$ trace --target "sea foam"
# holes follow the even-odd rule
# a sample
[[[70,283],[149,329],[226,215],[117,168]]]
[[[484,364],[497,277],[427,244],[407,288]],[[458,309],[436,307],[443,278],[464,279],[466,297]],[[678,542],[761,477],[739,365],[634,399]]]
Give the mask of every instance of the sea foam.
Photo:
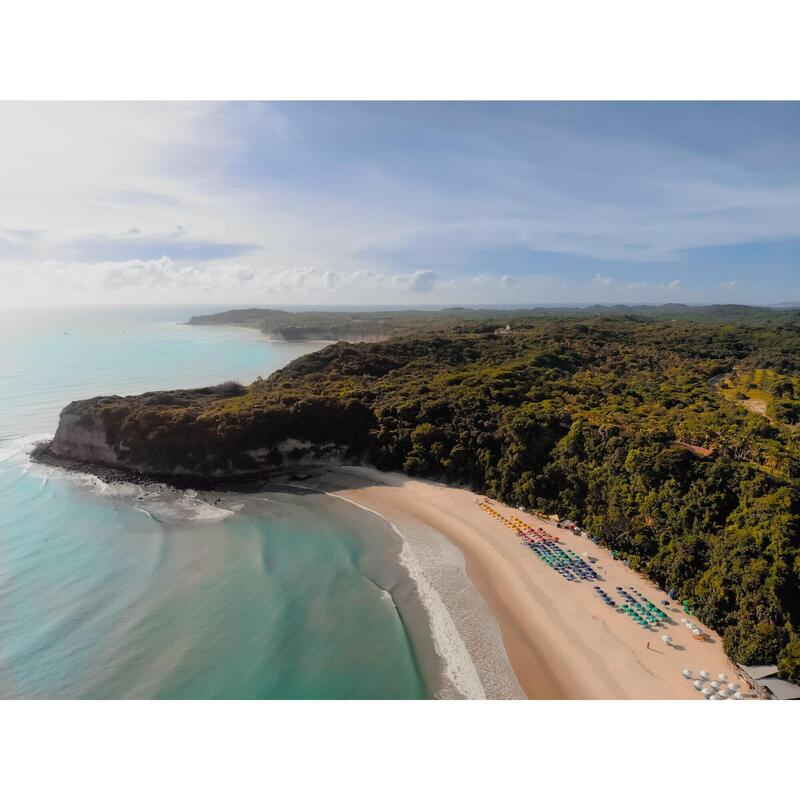
[[[33,445],[44,437],[38,436],[18,439],[0,450],[0,462],[25,454],[28,459],[22,473],[42,477],[42,485],[46,485],[51,475],[70,482],[86,490],[105,497],[138,500],[138,504],[133,506],[134,510],[143,512],[156,521],[175,521],[184,520],[196,522],[213,522],[232,516],[236,510],[218,507],[202,499],[194,489],[175,490],[164,484],[156,483],[146,486],[123,481],[107,482],[92,473],[63,469],[56,466],[42,464],[32,461],[27,454]]]

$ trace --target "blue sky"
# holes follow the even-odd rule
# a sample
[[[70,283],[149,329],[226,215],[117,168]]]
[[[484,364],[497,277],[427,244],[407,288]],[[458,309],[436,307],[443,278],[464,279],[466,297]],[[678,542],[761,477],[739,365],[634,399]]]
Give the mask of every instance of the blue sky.
[[[356,303],[800,302],[800,103],[501,103],[71,104],[0,104],[0,263],[8,303],[228,302],[257,304]]]

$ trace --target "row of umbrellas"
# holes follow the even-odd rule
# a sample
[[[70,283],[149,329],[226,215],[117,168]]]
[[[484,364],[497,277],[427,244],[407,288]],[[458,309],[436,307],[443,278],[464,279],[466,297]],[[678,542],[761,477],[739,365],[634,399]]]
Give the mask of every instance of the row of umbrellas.
[[[565,552],[556,544],[545,542],[535,542],[528,545],[542,560],[561,574],[568,580],[595,579],[599,577],[594,570],[572,551]]]
[[[523,522],[513,517],[510,521],[493,509],[481,504],[486,511],[515,531],[540,558],[570,581],[599,577],[590,565],[591,561],[589,554],[583,552],[583,559],[571,550],[564,551],[552,539],[548,541],[539,536],[528,538],[522,528]],[[621,586],[615,588],[628,603],[619,608],[644,628],[662,623],[666,618],[666,614],[634,587],[629,587],[631,592],[639,598],[640,602]],[[710,674],[703,669],[691,685],[709,700],[744,699],[739,684],[728,682],[726,674],[720,673],[717,680],[710,680]],[[616,604],[610,596],[598,585],[593,589],[605,604],[613,608]],[[701,629],[689,619],[681,619],[682,623],[696,636],[703,636]],[[665,634],[660,637],[667,646],[674,642],[670,635]],[[693,672],[687,668],[681,672],[687,680],[693,679]]]
[[[607,605],[613,608],[616,604],[606,592],[599,586],[594,586],[593,589],[597,593],[599,598]]]
[[[570,581],[600,577],[591,566],[591,557],[585,552],[582,558],[569,548],[565,551],[556,544],[556,539],[542,531],[535,531],[522,521],[512,515],[509,520],[485,502],[480,504],[481,508],[510,528],[546,563]],[[620,585],[615,588],[627,603],[619,609],[643,628],[660,625],[668,616],[634,587],[629,587],[630,591],[643,602],[640,602]],[[725,699],[729,696],[741,699],[741,695],[738,691],[738,685],[730,684],[728,688],[720,688],[718,682],[711,682],[708,687],[704,687],[702,681],[696,680],[693,685],[711,699]],[[610,607],[615,607],[617,603],[600,587],[595,585],[594,590],[602,601]],[[702,631],[690,620],[682,618],[681,622],[689,628],[694,636],[703,636]],[[672,645],[673,641],[671,635],[665,634],[660,637],[666,645]],[[683,670],[684,677],[691,678],[691,670]],[[708,673],[701,672],[701,679],[708,680]]]
[[[621,586],[617,586],[615,590],[628,602],[622,606],[622,611],[632,616],[633,619],[640,624],[644,623],[643,627],[650,625],[658,625],[665,620],[667,615],[653,603],[632,587],[629,588],[644,601],[645,605],[636,600],[632,595]]]
[[[741,693],[739,684],[732,682],[728,682],[728,677],[723,673],[719,673],[717,680],[711,680],[711,676],[706,670],[702,670],[699,674],[698,679],[693,680],[692,684],[695,689],[703,694],[706,698],[711,700],[730,699],[740,700],[744,699],[744,695]],[[688,681],[693,678],[693,671],[687,668],[682,670],[682,674]]]

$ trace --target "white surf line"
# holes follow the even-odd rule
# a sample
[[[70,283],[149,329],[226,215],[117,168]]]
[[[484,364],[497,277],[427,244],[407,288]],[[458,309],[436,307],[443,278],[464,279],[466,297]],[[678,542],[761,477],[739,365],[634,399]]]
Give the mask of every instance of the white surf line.
[[[29,452],[35,444],[48,438],[49,434],[40,434],[30,435],[24,435],[14,436],[3,441],[0,445],[0,463],[11,460],[13,458],[22,454],[28,455],[28,466],[30,466]]]
[[[400,555],[400,563],[404,566],[415,585],[428,615],[435,650],[446,666],[445,674],[456,689],[465,699],[486,699],[486,694],[478,672],[447,608],[438,593],[423,574],[419,562],[401,529],[377,511],[355,501],[332,492],[324,491],[325,495],[344,501],[379,517],[400,537],[402,544]]]

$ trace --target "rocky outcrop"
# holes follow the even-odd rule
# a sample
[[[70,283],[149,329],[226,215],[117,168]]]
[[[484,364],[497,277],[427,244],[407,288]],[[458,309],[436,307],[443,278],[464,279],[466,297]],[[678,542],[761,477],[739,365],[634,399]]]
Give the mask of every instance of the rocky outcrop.
[[[85,404],[78,402],[69,404],[61,413],[57,431],[51,446],[51,451],[54,455],[68,459],[116,466],[120,464],[120,459],[107,439],[105,428],[98,417],[89,411]]]
[[[375,423],[370,410],[358,403],[330,398],[307,398],[265,403],[260,395],[234,383],[204,389],[157,392],[128,397],[108,396],[73,402],[63,410],[54,440],[40,454],[42,460],[100,465],[148,476],[229,480],[262,477],[272,472],[300,465],[357,462],[364,449],[364,433]]]

